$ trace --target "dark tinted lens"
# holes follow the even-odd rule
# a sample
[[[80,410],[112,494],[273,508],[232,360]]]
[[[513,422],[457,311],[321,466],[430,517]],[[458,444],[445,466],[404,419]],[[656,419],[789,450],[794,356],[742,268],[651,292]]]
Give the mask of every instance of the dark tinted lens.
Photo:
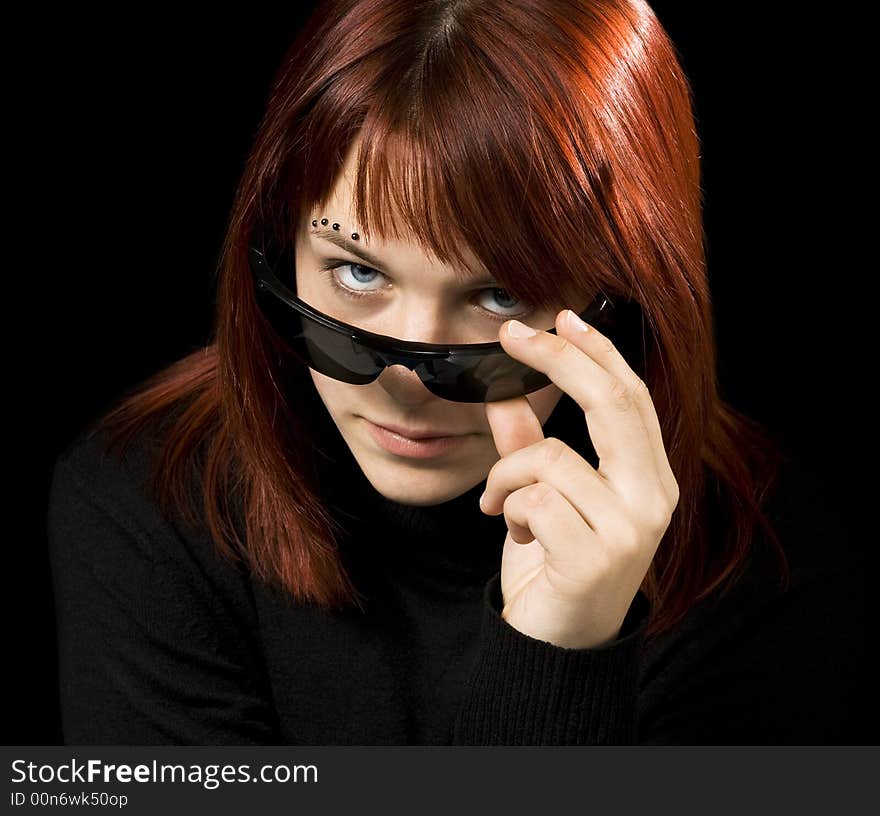
[[[489,402],[502,400],[531,393],[552,383],[548,376],[527,366],[504,353],[497,353],[479,357],[455,356],[449,360],[440,360],[424,363],[416,368],[428,390],[442,398],[462,402]],[[642,357],[643,331],[641,311],[637,304],[631,301],[620,302],[615,306],[601,297],[590,305],[580,316],[611,340],[640,377],[644,369]]]
[[[311,320],[307,319],[281,301],[272,293],[257,287],[257,296],[261,309],[276,331],[297,358],[306,365],[327,376],[352,384],[365,384],[374,380],[382,370],[374,355],[342,334]]]
[[[256,290],[259,307],[291,351],[302,363],[327,376],[352,384],[366,384],[374,381],[386,365],[410,362],[385,351],[374,351],[354,342],[348,333],[335,330],[298,312],[278,294],[258,285]],[[448,358],[419,359],[414,369],[429,390],[444,399],[461,402],[491,402],[527,394],[549,385],[552,381],[548,376],[525,365],[501,351],[478,355],[454,353]],[[644,363],[640,358],[644,342],[644,328],[639,307],[634,303],[619,303],[615,307],[600,294],[581,315],[610,339],[641,377]],[[270,265],[267,269],[261,252],[251,252],[252,264],[257,278],[267,273],[274,287],[278,282]]]
[[[478,357],[459,356],[448,360],[435,360],[420,364],[416,370],[427,388],[441,398],[463,402],[486,402],[506,399],[536,390],[549,384],[550,380],[545,375],[526,366],[502,352]]]

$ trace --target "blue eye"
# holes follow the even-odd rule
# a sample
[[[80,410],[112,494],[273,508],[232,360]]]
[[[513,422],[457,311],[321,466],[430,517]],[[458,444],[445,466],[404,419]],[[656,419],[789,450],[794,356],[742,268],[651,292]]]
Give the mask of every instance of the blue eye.
[[[503,295],[499,300],[508,302],[507,305],[501,304],[502,309],[516,309],[521,302],[517,299],[509,296],[505,289],[494,287],[481,290],[481,294],[491,294],[496,297],[499,292]],[[521,307],[519,311],[512,312],[508,315],[500,315],[506,320],[519,315],[521,312]],[[499,302],[496,299],[496,304]],[[489,311],[494,311],[490,309]]]
[[[355,284],[367,284],[372,281],[364,279],[366,278],[374,280],[370,273],[374,276],[382,276],[380,272],[367,266],[353,263],[345,263],[334,266],[325,268],[325,271],[333,272],[337,269],[341,269],[347,267],[353,271],[352,276]],[[343,284],[340,283],[336,274],[330,274],[330,282],[347,294],[358,296],[372,292],[378,289],[372,289],[366,290],[352,289],[347,283]]]
[[[362,289],[356,288],[358,284],[368,284],[374,282],[377,276],[385,279],[384,274],[366,265],[343,261],[329,261],[321,269],[333,289],[342,296],[353,300],[366,297],[379,296],[382,286]],[[520,301],[508,295],[507,290],[497,287],[488,287],[479,291],[480,296],[491,293],[495,296],[503,294],[494,304],[503,309],[514,309]],[[491,319],[502,322],[512,318],[528,317],[533,310],[522,310],[505,313],[477,306],[481,313]],[[352,281],[353,285],[340,282],[340,277],[335,271],[348,267],[352,273],[346,277]]]

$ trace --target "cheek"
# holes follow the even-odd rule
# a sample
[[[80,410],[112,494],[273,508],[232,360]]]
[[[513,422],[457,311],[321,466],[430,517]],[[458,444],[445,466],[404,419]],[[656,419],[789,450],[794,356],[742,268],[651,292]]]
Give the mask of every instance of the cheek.
[[[354,387],[317,372],[310,368],[308,370],[317,391],[321,399],[331,415],[335,417],[351,402],[351,395],[345,390]]]
[[[547,421],[564,393],[556,384],[552,384],[525,396],[542,425]]]
[[[357,385],[345,383],[315,371],[309,367],[309,373],[319,397],[329,413],[338,424],[350,422],[355,416],[361,416],[380,415],[370,410],[371,399],[370,395],[379,388],[376,382],[366,385]]]

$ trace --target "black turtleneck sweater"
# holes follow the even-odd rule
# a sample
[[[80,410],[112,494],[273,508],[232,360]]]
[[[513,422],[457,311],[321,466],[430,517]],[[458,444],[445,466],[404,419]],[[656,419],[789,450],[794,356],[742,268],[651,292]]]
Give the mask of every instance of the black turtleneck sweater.
[[[501,618],[500,563],[506,528],[503,516],[485,516],[477,505],[486,481],[453,500],[433,507],[410,507],[387,500],[369,484],[332,422],[325,416],[321,479],[327,498],[348,532],[340,546],[344,562],[364,600],[364,608],[332,613],[296,603],[217,554],[206,532],[163,518],[145,490],[153,448],[143,441],[121,458],[103,453],[103,437],[81,435],[59,456],[54,470],[48,521],[50,556],[57,614],[62,724],[66,744],[472,744],[483,745],[668,744],[798,744],[857,743],[868,739],[865,622],[865,569],[862,551],[823,504],[825,495],[815,476],[788,464],[769,510],[786,547],[793,574],[788,591],[779,590],[772,552],[760,548],[736,590],[698,603],[674,630],[645,642],[648,598],[637,594],[617,641],[601,649],[566,649],[522,634]],[[582,416],[565,395],[544,429],[587,455]]]

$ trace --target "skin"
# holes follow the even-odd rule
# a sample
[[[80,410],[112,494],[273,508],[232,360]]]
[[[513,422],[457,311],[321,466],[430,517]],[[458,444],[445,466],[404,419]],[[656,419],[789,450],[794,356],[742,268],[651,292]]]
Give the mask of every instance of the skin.
[[[438,263],[414,243],[367,241],[352,217],[351,192],[356,167],[354,146],[325,207],[306,214],[299,224],[296,245],[296,280],[298,296],[318,309],[365,329],[402,339],[429,342],[472,343],[497,341],[502,321],[475,310],[475,304],[502,317],[516,317],[530,308],[524,304],[511,305],[487,283],[488,271],[482,283],[461,283],[451,269]],[[320,397],[367,479],[380,494],[399,503],[421,506],[435,505],[459,496],[482,481],[499,456],[483,404],[457,403],[439,398],[426,389],[415,373],[401,366],[391,366],[369,385],[351,385],[308,369]],[[365,418],[375,423],[434,428],[470,434],[464,444],[444,455],[427,461],[392,455],[379,446],[370,434]],[[383,266],[367,265],[356,256],[316,236],[310,221],[325,218],[340,224],[340,235],[361,234],[356,244],[385,262]],[[341,283],[355,289],[371,288],[380,293],[349,303],[333,290],[320,269],[329,260],[351,263],[333,271]],[[560,388],[553,384],[525,396],[535,416],[543,426],[563,394]],[[521,318],[526,324],[546,329],[553,326],[555,312],[543,310]]]
[[[502,617],[516,629],[538,639],[571,649],[600,649],[616,641],[629,608],[641,586],[679,500],[679,489],[665,450],[659,420],[648,389],[608,338],[567,310],[557,314],[555,336],[541,330],[530,337],[515,337],[508,332],[515,321],[507,322],[498,337],[508,354],[543,372],[584,409],[584,432],[589,434],[600,462],[596,469],[562,440],[544,437],[541,427],[523,397],[486,404],[487,414],[501,457],[489,472],[480,508],[491,516],[503,512],[508,529],[501,564]]]
[[[499,322],[477,315],[469,306],[477,290],[464,291],[453,275],[411,243],[369,244],[369,251],[383,259],[382,275],[370,274],[365,288],[347,265],[336,270],[351,287],[376,289],[380,294],[347,303],[345,312],[319,271],[323,261],[332,259],[361,264],[357,257],[314,237],[310,220],[326,218],[341,225],[340,234],[358,232],[351,218],[352,155],[323,212],[308,213],[299,226],[296,254],[298,295],[316,308],[377,333],[431,343],[500,341],[508,354],[547,375],[553,384],[530,395],[486,404],[453,403],[433,396],[414,373],[399,366],[388,367],[372,384],[358,386],[342,383],[310,370],[316,389],[367,478],[382,495],[404,504],[430,505],[448,501],[486,479],[481,509],[492,516],[503,512],[508,530],[501,563],[502,618],[514,628],[537,639],[571,649],[598,649],[614,644],[678,504],[679,489],[667,457],[657,414],[647,387],[609,339],[565,309],[553,314],[530,314],[521,321],[538,329],[529,337],[511,335],[515,320]],[[393,456],[371,438],[365,419],[472,434],[461,447],[441,457],[419,460]],[[542,427],[565,392],[584,410],[585,428],[600,459],[596,469],[560,439],[544,437]]]

